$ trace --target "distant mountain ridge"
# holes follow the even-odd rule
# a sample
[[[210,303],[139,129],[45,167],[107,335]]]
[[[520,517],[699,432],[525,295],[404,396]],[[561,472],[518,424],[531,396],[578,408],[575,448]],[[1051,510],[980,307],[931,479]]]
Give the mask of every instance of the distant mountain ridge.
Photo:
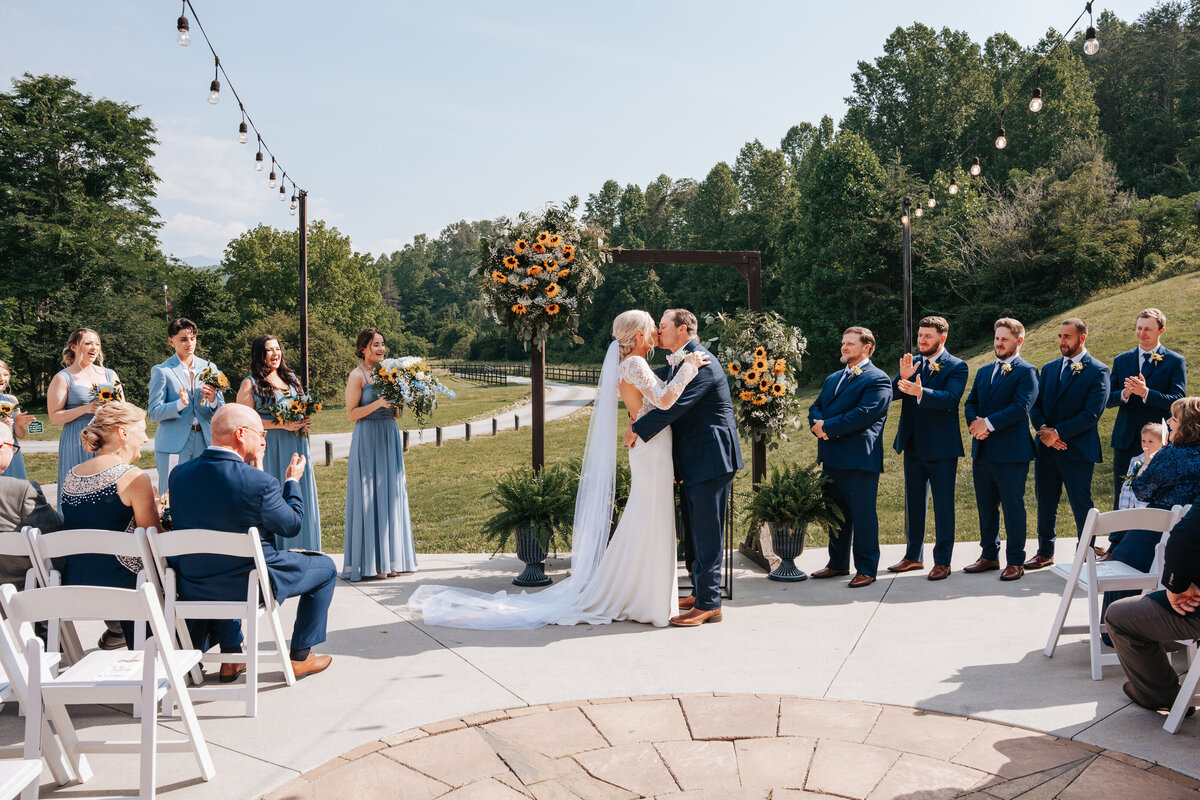
[[[195,269],[210,270],[220,265],[222,260],[201,255],[183,257],[179,259]]]

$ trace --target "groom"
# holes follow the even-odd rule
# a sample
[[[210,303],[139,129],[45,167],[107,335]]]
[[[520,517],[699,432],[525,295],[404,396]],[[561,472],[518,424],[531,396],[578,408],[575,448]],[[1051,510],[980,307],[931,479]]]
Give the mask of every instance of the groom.
[[[683,482],[690,517],[693,559],[688,565],[695,595],[680,600],[680,608],[684,613],[669,620],[672,625],[688,627],[722,620],[720,588],[725,521],[734,475],[743,466],[729,389],[722,367],[715,357],[701,346],[697,337],[697,318],[684,308],[665,311],[659,326],[659,346],[670,351],[668,381],[673,378],[677,366],[688,352],[699,350],[708,354],[709,362],[689,384],[674,405],[668,409],[652,409],[634,423],[632,432],[625,435],[626,447],[633,446],[638,437],[647,442],[669,424],[672,428],[675,478]]]

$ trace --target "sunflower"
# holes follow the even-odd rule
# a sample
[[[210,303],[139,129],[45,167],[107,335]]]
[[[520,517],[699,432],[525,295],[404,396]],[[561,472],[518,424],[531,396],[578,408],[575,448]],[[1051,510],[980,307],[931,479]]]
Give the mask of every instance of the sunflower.
[[[535,243],[532,247],[533,253],[541,254],[545,253],[545,247],[540,243]]]
[[[783,385],[779,383],[774,383],[771,387],[771,391],[772,395],[778,397],[783,395],[785,390]]]
[[[766,353],[765,348],[759,346],[754,352],[755,357],[759,359],[766,358]]]
[[[311,408],[312,413],[320,413],[323,409],[323,405],[320,403],[314,403]]]
[[[115,394],[113,390],[105,388],[106,389],[100,389],[97,393],[97,398],[100,402],[105,403],[113,401],[115,398]]]
[[[754,392],[747,390],[742,390],[739,395],[740,399],[743,401],[748,402],[752,400],[754,396]]]
[[[525,305],[519,303],[513,305],[511,309],[514,314],[520,315],[524,315],[527,313],[527,309]]]
[[[544,263],[545,268],[548,270],[553,270],[557,268],[557,263],[552,257],[551,259],[547,259]]]
[[[548,297],[555,297],[559,293],[560,289],[559,285],[556,283],[549,283],[545,288],[545,292]]]
[[[741,370],[741,365],[737,362],[733,362],[728,365],[728,371],[733,375],[737,375]]]
[[[388,382],[395,384],[399,379],[399,369],[393,368],[387,372],[387,378]]]
[[[760,357],[755,360],[754,367],[757,371],[762,372],[767,369],[767,364],[766,360]]]
[[[571,274],[569,269],[559,269],[556,275],[560,278],[564,278]]]
[[[743,379],[748,385],[752,385],[757,383],[759,375],[756,371],[750,370],[744,374]]]
[[[765,393],[771,389],[772,383],[771,379],[763,377],[759,382],[758,386],[760,390]]]
[[[546,306],[546,311],[548,315],[556,315],[560,309],[559,304],[551,303]]]
[[[516,268],[519,264],[519,260],[514,256],[509,256],[504,259],[504,266],[510,269]]]
[[[774,374],[778,375],[784,373],[786,370],[786,361],[783,359],[776,359],[773,369]]]
[[[528,270],[528,275],[531,277],[535,277],[543,271],[542,267],[535,264],[530,266]]]
[[[217,383],[219,387],[223,389],[228,388],[230,384],[228,378],[222,373],[217,376]]]
[[[556,234],[549,237],[546,243],[549,247],[557,247],[562,243],[561,236]]]
[[[13,404],[6,401],[0,403],[0,415],[11,415],[14,410]]]
[[[304,404],[298,400],[294,400],[289,403],[289,409],[294,413],[303,413],[304,409]]]
[[[757,406],[765,405],[768,401],[768,398],[762,394],[758,394],[753,397],[752,403]]]
[[[274,419],[277,424],[282,424],[283,422],[282,416],[279,414],[274,414]]]
[[[573,246],[568,244],[563,246],[560,250],[565,261],[569,262],[573,260],[575,256],[575,250]]]
[[[497,270],[494,270],[491,275],[493,280],[498,283],[504,283],[507,281],[507,277],[504,274]]]
[[[514,246],[514,251],[518,254],[522,254],[526,249],[528,245],[524,239],[518,239]]]
[[[537,242],[541,244],[545,245],[551,237],[549,233],[545,231],[542,232],[537,235]]]

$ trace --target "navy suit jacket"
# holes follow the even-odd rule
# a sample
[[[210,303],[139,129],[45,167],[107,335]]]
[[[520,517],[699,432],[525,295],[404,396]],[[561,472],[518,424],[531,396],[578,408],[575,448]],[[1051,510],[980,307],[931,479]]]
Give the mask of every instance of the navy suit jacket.
[[[729,388],[722,367],[717,358],[693,339],[682,348],[688,352],[699,350],[708,354],[709,363],[701,368],[670,409],[652,409],[634,423],[633,430],[643,441],[648,441],[668,425],[672,428],[675,477],[689,486],[735,472],[743,466]]]
[[[1163,356],[1160,362],[1151,361],[1144,375],[1149,393],[1145,399],[1131,394],[1127,402],[1121,402],[1125,379],[1140,374],[1140,347],[1116,356],[1113,363],[1110,389],[1107,406],[1119,408],[1110,444],[1116,449],[1131,449],[1139,446],[1141,430],[1145,424],[1169,417],[1171,404],[1186,395],[1186,365],[1184,357],[1160,345],[1155,351]]]
[[[818,461],[828,467],[881,473],[883,469],[883,447],[882,436],[892,397],[891,383],[886,373],[869,362],[859,376],[846,380],[839,391],[835,390],[845,370],[840,370],[827,377],[816,400],[810,408],[808,417],[810,427],[818,420],[824,420],[823,429],[830,439],[818,439]]]
[[[919,403],[915,397],[900,392],[898,388],[899,374],[892,381],[893,397],[901,402],[901,413],[898,430],[892,448],[898,453],[908,452],[921,460],[934,460],[962,457],[964,453],[958,416],[959,404],[966,389],[969,371],[966,362],[944,351],[937,360],[938,370],[922,377],[923,394]],[[913,362],[922,369],[926,359],[919,357]]]
[[[234,452],[209,448],[199,457],[177,466],[170,475],[170,507],[174,527],[179,530],[196,528],[235,532],[258,528],[273,591],[279,603],[290,595],[288,591],[300,575],[296,561],[276,550],[272,537],[292,538],[300,533],[305,507],[296,481],[286,481],[282,489],[276,478],[247,464]],[[177,567],[179,596],[184,599],[201,600],[233,599],[246,596],[246,577],[253,567],[252,560],[218,555],[179,556]]]
[[[1058,451],[1047,447],[1037,440],[1036,449],[1039,457],[1055,452],[1062,452],[1069,460],[1098,463],[1102,460],[1097,424],[1107,402],[1110,376],[1107,366],[1092,357],[1089,352],[1080,360],[1081,370],[1068,369],[1065,375],[1061,375],[1065,356],[1046,363],[1042,368],[1037,399],[1030,413],[1030,420],[1035,431],[1043,427],[1053,428],[1068,446],[1066,451]]]
[[[977,371],[973,385],[964,407],[964,415],[968,425],[978,418],[986,418],[994,429],[984,441],[972,438],[972,458],[983,458],[1002,463],[1032,462],[1035,454],[1029,423],[1029,412],[1036,400],[1038,389],[1037,368],[1017,356],[1011,363],[1012,370],[999,376],[993,385],[993,372],[999,363],[995,361],[983,366]]]

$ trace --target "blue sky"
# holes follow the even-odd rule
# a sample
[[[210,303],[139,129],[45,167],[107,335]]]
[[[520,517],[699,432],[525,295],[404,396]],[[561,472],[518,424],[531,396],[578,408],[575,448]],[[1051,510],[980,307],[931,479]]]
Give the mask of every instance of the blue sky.
[[[356,250],[380,254],[460,219],[489,218],[596,191],[607,178],[644,185],[659,174],[701,179],[718,160],[733,161],[743,143],[756,138],[773,148],[791,125],[827,114],[839,121],[857,61],[875,59],[890,31],[913,22],[968,31],[977,42],[1001,30],[1030,45],[1051,27],[1062,29],[1083,9],[1083,2],[1055,0],[945,0],[814,2],[604,0],[600,2],[341,2],[192,0],[231,79],[271,148],[310,197],[310,218],[323,218],[350,236]],[[236,143],[239,110],[227,88],[216,107],[205,102],[214,66],[193,19],[191,46],[177,47],[174,28],[181,4],[165,0],[0,0],[0,76],[7,82],[25,72],[68,75],[87,93],[138,105],[158,126],[158,200],[164,250],[179,257],[220,257],[228,240],[260,222],[285,229],[296,223],[253,163],[255,147]],[[1156,4],[1151,0],[1124,0],[1095,6],[1130,21]]]

